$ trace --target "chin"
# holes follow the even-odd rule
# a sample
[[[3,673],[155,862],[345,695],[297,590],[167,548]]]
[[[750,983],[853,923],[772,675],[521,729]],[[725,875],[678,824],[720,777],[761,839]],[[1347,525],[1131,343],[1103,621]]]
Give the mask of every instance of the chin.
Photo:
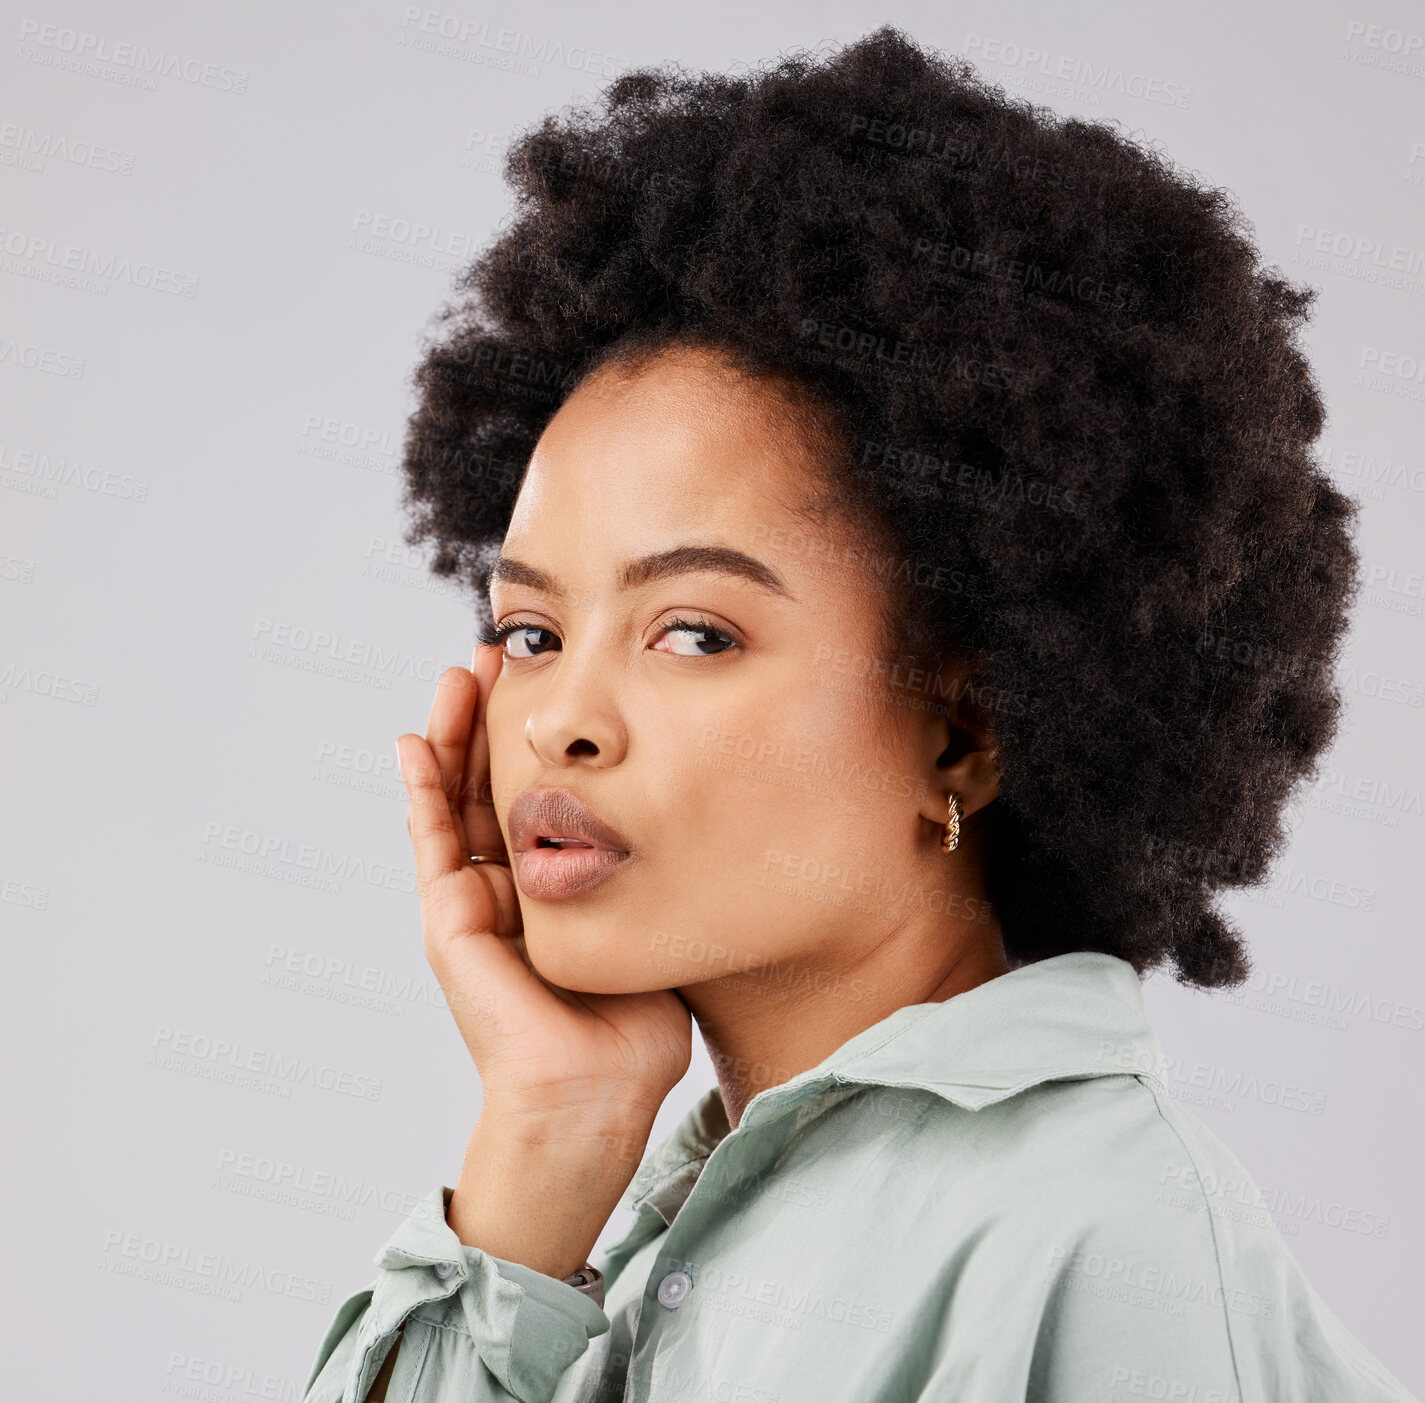
[[[620,959],[601,943],[584,946],[572,946],[566,935],[560,932],[541,934],[525,929],[525,948],[530,964],[537,974],[552,984],[572,992],[591,994],[626,994],[667,987],[666,983],[661,983],[656,969],[650,961],[641,966],[627,951],[616,952],[626,957]]]

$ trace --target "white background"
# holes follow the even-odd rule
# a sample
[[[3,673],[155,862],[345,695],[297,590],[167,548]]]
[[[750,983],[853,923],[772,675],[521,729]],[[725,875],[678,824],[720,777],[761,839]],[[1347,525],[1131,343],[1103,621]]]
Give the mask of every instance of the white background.
[[[422,27],[397,3],[7,5],[0,59],[0,727],[0,915],[8,958],[4,1056],[14,1097],[7,1168],[5,1395],[25,1401],[296,1398],[336,1304],[373,1276],[372,1258],[419,1195],[454,1179],[480,1101],[477,1081],[423,958],[393,737],[423,727],[439,669],[470,659],[470,607],[401,544],[398,453],[421,334],[461,265],[508,212],[500,158],[510,132],[648,62],[723,70],[897,23],[922,42],[969,56],[990,79],[1067,114],[1118,119],[1238,196],[1269,262],[1322,288],[1308,342],[1331,413],[1322,457],[1364,508],[1360,542],[1372,577],[1340,668],[1349,720],[1319,779],[1294,805],[1295,837],[1270,889],[1229,903],[1251,937],[1259,974],[1243,994],[1200,996],[1153,979],[1147,993],[1175,1086],[1273,1194],[1291,1249],[1349,1328],[1415,1391],[1425,1389],[1419,1309],[1422,1024],[1422,527],[1425,511],[1425,11],[1410,5],[1035,3],[530,4],[430,12],[477,24],[463,58],[410,46]],[[79,33],[178,59],[169,77],[76,55]],[[220,1080],[242,1062],[280,1059],[329,1083],[278,1074],[275,1089]],[[701,1047],[656,1136],[713,1080]],[[225,841],[275,846],[270,875],[234,870]],[[326,890],[299,884],[318,849],[352,873]],[[278,1164],[304,1187],[293,1204],[266,1196]],[[369,240],[380,219],[431,230],[420,238]],[[62,281],[69,248],[102,271]],[[276,981],[290,962],[318,970],[295,989]],[[247,1280],[230,1299],[207,1291],[225,1271]],[[333,1175],[361,1194],[341,1217]],[[168,1274],[134,1275],[156,1255]]]

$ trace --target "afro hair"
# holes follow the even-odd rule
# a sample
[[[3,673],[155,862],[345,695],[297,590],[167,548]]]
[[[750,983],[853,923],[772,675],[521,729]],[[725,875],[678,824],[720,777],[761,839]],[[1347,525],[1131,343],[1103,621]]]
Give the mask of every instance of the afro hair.
[[[689,74],[672,64],[625,73],[588,104],[548,116],[511,143],[504,173],[517,198],[513,219],[458,280],[423,349],[404,454],[408,541],[432,543],[434,573],[464,578],[488,615],[488,577],[535,442],[555,411],[592,368],[626,352],[680,342],[709,344],[794,383],[837,431],[827,462],[837,501],[895,545],[883,564],[891,657],[972,657],[972,690],[994,723],[1001,793],[983,813],[988,886],[1014,964],[1075,950],[1100,950],[1204,988],[1241,982],[1251,968],[1240,933],[1212,902],[1221,889],[1261,882],[1283,842],[1285,803],[1335,733],[1340,703],[1333,673],[1356,583],[1353,504],[1319,469],[1311,448],[1325,420],[1322,399],[1296,339],[1316,294],[1262,266],[1236,202],[1115,127],[1010,99],[971,68],[886,26],[837,51],[792,54],[741,75]]]

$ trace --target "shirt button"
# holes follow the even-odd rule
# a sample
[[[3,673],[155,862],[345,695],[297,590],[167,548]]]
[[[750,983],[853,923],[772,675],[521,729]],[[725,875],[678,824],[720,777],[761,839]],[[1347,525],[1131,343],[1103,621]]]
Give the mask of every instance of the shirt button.
[[[443,1280],[447,1280],[455,1274],[457,1270],[456,1264],[448,1261],[443,1261],[436,1264],[434,1269],[438,1277]]]
[[[657,1289],[657,1298],[661,1304],[670,1309],[676,1309],[683,1303],[692,1287],[692,1280],[686,1272],[679,1270],[670,1273],[663,1278]]]

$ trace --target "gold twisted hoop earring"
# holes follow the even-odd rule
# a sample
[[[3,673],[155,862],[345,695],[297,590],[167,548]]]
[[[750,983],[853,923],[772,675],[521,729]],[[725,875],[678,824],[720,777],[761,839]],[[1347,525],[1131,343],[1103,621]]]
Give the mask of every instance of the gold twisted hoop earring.
[[[950,791],[948,801],[948,817],[941,841],[942,851],[948,854],[953,852],[958,847],[960,828],[960,816],[959,797],[956,792]]]

